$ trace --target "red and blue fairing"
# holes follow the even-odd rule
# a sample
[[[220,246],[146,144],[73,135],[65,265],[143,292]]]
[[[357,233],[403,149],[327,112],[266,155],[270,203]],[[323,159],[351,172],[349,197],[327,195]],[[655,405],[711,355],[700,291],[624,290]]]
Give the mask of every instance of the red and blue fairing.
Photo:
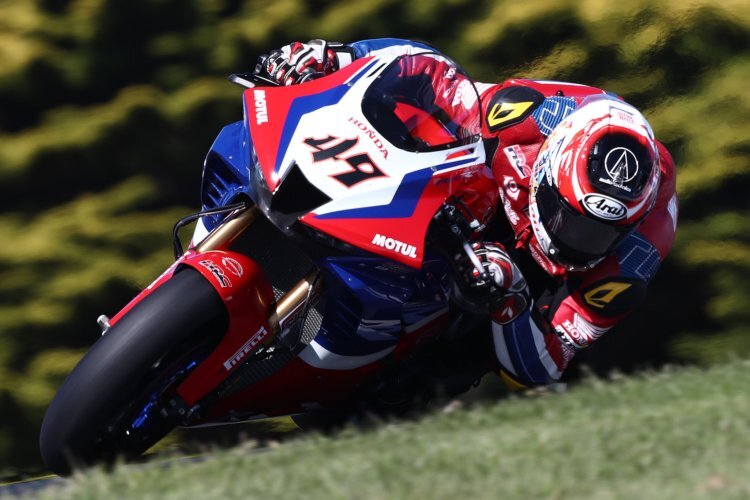
[[[424,260],[426,231],[437,209],[451,196],[461,195],[477,204],[481,217],[489,218],[498,198],[489,170],[484,164],[477,95],[470,80],[437,55],[425,54],[391,61],[366,57],[327,77],[301,85],[285,88],[255,88],[244,91],[245,120],[225,127],[208,154],[203,184],[203,202],[206,209],[228,202],[242,192],[251,198],[281,230],[289,231],[299,223],[358,248],[418,269]],[[217,220],[204,220],[208,230]]]
[[[318,380],[330,380],[320,373],[350,371],[352,377],[366,379],[381,360],[407,352],[424,332],[437,332],[446,319],[449,292],[448,263],[425,249],[426,232],[436,212],[450,197],[459,197],[483,223],[489,221],[497,202],[497,189],[484,162],[477,94],[470,80],[451,63],[433,53],[398,59],[363,58],[327,77],[292,87],[247,89],[244,94],[245,120],[224,127],[207,156],[204,173],[202,200],[205,210],[227,204],[243,196],[250,198],[282,233],[331,243],[337,250],[314,260],[323,277],[325,306],[318,334],[293,363],[278,375],[294,386],[301,370],[318,370]],[[194,241],[218,224],[219,217],[204,217]],[[265,385],[250,388],[247,398],[258,401]],[[282,398],[290,403],[301,396],[289,387]]]

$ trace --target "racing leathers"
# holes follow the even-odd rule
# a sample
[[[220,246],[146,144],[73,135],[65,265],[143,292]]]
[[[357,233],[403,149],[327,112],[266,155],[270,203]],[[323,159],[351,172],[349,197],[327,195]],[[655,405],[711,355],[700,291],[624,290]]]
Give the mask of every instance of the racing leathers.
[[[489,270],[494,266],[498,279],[505,275],[506,287],[518,300],[498,301],[491,311],[494,367],[509,386],[518,387],[547,384],[558,380],[576,352],[589,346],[637,307],[645,298],[648,285],[671,248],[676,230],[678,206],[673,159],[664,146],[657,142],[661,175],[657,198],[653,208],[637,228],[610,254],[590,268],[566,267],[549,258],[532,229],[529,211],[529,189],[531,169],[547,136],[589,96],[607,94],[604,90],[579,84],[521,79],[513,79],[497,84],[477,83],[482,114],[482,131],[489,165],[498,187],[506,224],[497,216],[487,235],[499,243],[479,243],[475,247]],[[297,83],[341,68],[356,59],[369,56],[394,56],[437,51],[426,44],[398,39],[377,39],[345,44],[333,44],[318,40],[305,44],[295,43],[271,54],[270,62],[262,61],[277,80],[285,84]],[[443,108],[464,106],[460,101],[442,102],[436,88],[436,105]],[[528,282],[529,292],[519,293]],[[451,109],[453,115],[463,111]]]

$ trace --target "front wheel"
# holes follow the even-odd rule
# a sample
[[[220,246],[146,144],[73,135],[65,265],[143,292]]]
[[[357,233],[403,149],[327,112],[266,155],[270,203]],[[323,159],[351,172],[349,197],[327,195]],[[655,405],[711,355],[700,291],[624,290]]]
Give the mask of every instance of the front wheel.
[[[44,461],[53,472],[63,475],[69,473],[74,466],[88,465],[101,461],[109,462],[118,455],[139,456],[172,429],[176,423],[160,415],[158,397],[176,386],[215,346],[226,329],[228,318],[223,302],[209,282],[193,269],[185,268],[141,301],[96,342],[63,383],[46,412],[40,434],[40,449]]]

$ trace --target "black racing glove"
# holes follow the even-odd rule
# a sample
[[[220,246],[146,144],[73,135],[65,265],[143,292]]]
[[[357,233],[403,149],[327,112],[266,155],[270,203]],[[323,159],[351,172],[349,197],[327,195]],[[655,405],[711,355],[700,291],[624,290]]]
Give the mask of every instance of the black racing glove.
[[[530,297],[527,284],[517,265],[512,260],[501,244],[489,242],[479,242],[472,245],[472,249],[476,255],[485,273],[480,273],[473,262],[467,258],[459,267],[468,293],[464,294],[464,300],[473,301],[476,305],[489,312],[494,321],[504,324],[513,320],[527,308],[530,302]]]

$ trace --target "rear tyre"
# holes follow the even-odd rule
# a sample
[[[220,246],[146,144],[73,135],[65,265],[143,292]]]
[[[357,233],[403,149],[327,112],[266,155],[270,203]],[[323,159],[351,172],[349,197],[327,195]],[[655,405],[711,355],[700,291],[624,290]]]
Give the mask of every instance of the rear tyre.
[[[177,422],[167,420],[156,412],[146,413],[145,408],[154,391],[168,390],[185,371],[190,369],[209,352],[225,332],[228,318],[223,302],[209,282],[193,269],[185,268],[140,302],[99,339],[66,379],[47,410],[40,432],[40,452],[47,466],[56,474],[67,475],[75,467],[87,466],[99,462],[109,462],[119,455],[136,456],[144,452],[173,428]],[[133,426],[134,419],[145,414],[149,420],[148,425]]]

